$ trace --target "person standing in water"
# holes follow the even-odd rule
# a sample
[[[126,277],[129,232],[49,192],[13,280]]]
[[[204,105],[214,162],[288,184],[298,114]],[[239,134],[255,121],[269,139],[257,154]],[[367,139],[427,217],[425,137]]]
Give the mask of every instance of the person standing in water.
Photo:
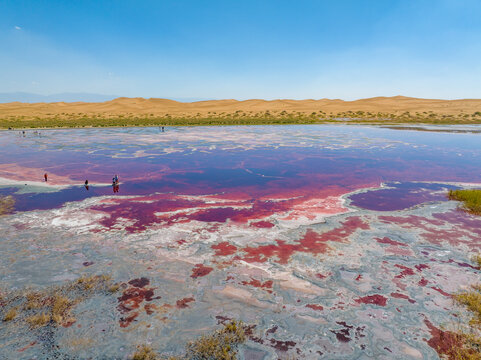
[[[48,176],[46,172],[44,175],[45,182],[49,181],[48,180]]]
[[[114,193],[118,193],[119,191],[119,178],[117,174],[113,177],[113,191]]]
[[[86,190],[89,190],[89,184],[88,180],[85,180],[85,186]]]

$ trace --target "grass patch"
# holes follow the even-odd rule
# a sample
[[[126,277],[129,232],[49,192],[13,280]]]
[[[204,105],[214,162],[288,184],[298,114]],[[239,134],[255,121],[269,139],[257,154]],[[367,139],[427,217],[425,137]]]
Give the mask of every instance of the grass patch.
[[[3,196],[5,197],[0,197],[0,216],[3,215],[11,213],[14,211],[15,199],[11,196]]]
[[[110,276],[100,275],[93,275],[91,276],[84,276],[74,281],[40,290],[30,290],[19,292],[10,293],[2,299],[2,303],[4,311],[3,317],[4,321],[8,321],[16,319],[20,322],[27,323],[31,329],[35,329],[48,326],[52,327],[65,326],[69,326],[75,322],[75,318],[70,314],[77,304],[95,295],[109,295],[113,293],[112,289],[118,289],[120,285],[113,283]]]
[[[107,275],[93,275],[89,276],[84,276],[79,278],[72,286],[73,288],[77,287],[88,292],[100,290],[104,290],[106,285],[111,285],[107,288],[112,292],[116,292],[110,290],[117,286],[118,291],[118,284],[111,284],[111,277]]]
[[[471,290],[454,295],[454,301],[463,306],[473,315],[468,325],[455,332],[448,350],[444,355],[450,360],[481,360],[481,339],[479,335],[481,332],[481,284],[471,286]],[[480,264],[481,256],[477,255],[472,260],[478,264]]]
[[[8,331],[29,337],[35,337],[46,353],[41,353],[48,359],[58,358],[60,348],[67,346],[66,351],[72,350],[69,344],[64,342],[58,342],[59,336],[63,329],[71,326],[77,321],[73,315],[77,306],[83,302],[94,297],[112,297],[113,293],[119,289],[120,285],[113,282],[110,276],[100,275],[81,276],[78,280],[64,282],[60,284],[40,289],[27,289],[11,291],[0,291],[0,320],[6,327],[8,321]],[[89,338],[75,339],[86,348],[89,344]],[[75,315],[80,318],[84,314],[80,312]],[[149,356],[144,359],[154,359]]]
[[[477,254],[478,255],[474,255],[472,259],[472,261],[476,263],[479,266],[477,267],[481,267],[481,255]]]
[[[26,319],[27,323],[29,323],[32,328],[36,328],[43,327],[50,323],[51,319],[51,315],[45,312],[41,313],[30,316]]]
[[[472,285],[472,290],[467,292],[461,293],[455,295],[455,300],[462,305],[466,306],[469,311],[473,313],[473,317],[470,323],[477,326],[481,325],[481,285]]]
[[[27,292],[25,295],[26,300],[27,300],[24,306],[25,309],[28,310],[37,309],[41,308],[44,301],[42,293],[34,291],[30,292]]]
[[[52,302],[51,315],[52,313],[52,319],[56,324],[60,324],[64,323],[64,320],[67,320],[70,310],[73,306],[75,302],[60,294],[56,294]],[[74,319],[70,318],[69,322]]]
[[[242,322],[236,321],[232,321],[222,327],[223,328],[206,335],[203,335],[199,338],[187,344],[185,355],[178,357],[168,357],[169,360],[237,360],[237,349],[238,345],[244,343],[246,339],[246,328]],[[150,346],[143,345],[138,347],[137,351],[132,356],[131,360],[147,360],[166,359],[165,357],[161,357],[152,350]]]
[[[454,339],[454,343],[450,351],[446,355],[449,360],[481,360],[481,338],[478,337],[472,334],[458,333]]]
[[[139,346],[137,351],[133,354],[132,359],[133,360],[155,360],[159,359],[158,355],[155,353],[151,347],[146,345],[141,345],[143,346]]]
[[[187,359],[213,359],[232,360],[237,358],[237,346],[245,341],[246,337],[245,330],[241,322],[232,321],[224,326],[221,330],[216,331],[212,334],[202,336],[198,339],[188,344],[187,349]]]
[[[4,316],[3,321],[7,322],[10,321],[14,320],[17,316],[17,309],[15,308],[11,308]]]
[[[478,215],[481,215],[481,189],[467,189],[465,190],[450,190],[448,196],[450,200],[455,200],[463,202],[464,209],[471,213]]]

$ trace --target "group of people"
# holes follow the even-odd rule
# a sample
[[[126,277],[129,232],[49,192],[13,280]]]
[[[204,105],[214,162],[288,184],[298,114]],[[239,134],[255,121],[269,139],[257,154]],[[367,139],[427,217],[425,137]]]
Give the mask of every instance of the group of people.
[[[112,184],[114,194],[119,192],[119,178],[117,174],[116,173],[112,179]],[[89,190],[89,181],[87,180],[85,180],[84,186],[87,191]],[[44,173],[44,179],[46,183],[48,180],[48,174],[46,173]]]
[[[34,132],[33,130],[33,134],[36,136],[41,137],[41,135],[40,131],[35,130]],[[26,131],[24,130],[20,132],[19,131],[19,135],[25,137],[26,135]]]

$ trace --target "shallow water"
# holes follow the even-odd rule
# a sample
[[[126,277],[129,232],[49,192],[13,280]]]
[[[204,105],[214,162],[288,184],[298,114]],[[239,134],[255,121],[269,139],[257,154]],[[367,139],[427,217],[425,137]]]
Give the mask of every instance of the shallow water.
[[[22,135],[17,132],[0,132],[0,178],[12,180],[0,188],[0,195],[14,195],[16,213],[0,218],[1,288],[45,287],[86,274],[112,274],[115,280],[127,284],[133,279],[146,278],[160,299],[142,300],[138,307],[126,312],[119,309],[117,296],[95,298],[75,307],[77,321],[72,327],[55,329],[53,337],[61,356],[124,358],[140,343],[150,342],[157,351],[180,353],[185,343],[227,318],[237,318],[255,326],[254,333],[240,352],[241,358],[362,358],[437,358],[435,329],[458,321],[450,295],[478,279],[480,270],[469,265],[470,253],[480,250],[481,220],[457,209],[457,203],[446,200],[446,190],[481,183],[481,135],[469,127],[469,132],[435,132],[338,125],[167,128],[164,133],[157,128],[47,130]],[[40,333],[2,322],[0,326],[0,353],[10,358],[52,357],[52,350],[42,342]],[[121,178],[118,192],[109,184],[115,173]],[[88,346],[71,342],[80,336],[91,339]],[[49,182],[41,182],[47,172]],[[82,184],[89,179],[88,191]]]

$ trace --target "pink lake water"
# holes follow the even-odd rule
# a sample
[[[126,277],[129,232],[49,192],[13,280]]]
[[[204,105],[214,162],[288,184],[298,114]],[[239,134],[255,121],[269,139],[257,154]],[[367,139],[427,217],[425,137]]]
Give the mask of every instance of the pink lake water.
[[[90,357],[123,358],[140,342],[150,342],[158,352],[178,354],[187,342],[233,317],[253,326],[253,333],[239,351],[241,359],[314,358],[439,358],[435,344],[440,327],[456,322],[457,316],[450,294],[468,287],[479,278],[479,270],[468,260],[481,246],[481,220],[458,209],[458,204],[445,198],[449,189],[481,185],[481,135],[472,126],[455,133],[442,126],[436,132],[339,125],[314,125],[310,126],[259,126],[167,128],[165,133],[156,128],[87,129],[28,131],[25,136],[13,131],[0,132],[0,195],[11,195],[16,199],[15,212],[0,218],[0,231],[5,235],[0,244],[0,288],[45,287],[87,274],[111,274],[116,280],[136,289],[153,288],[156,296],[143,298],[141,306],[126,311],[115,297],[98,298],[78,309],[76,326],[54,330],[54,343],[63,344],[75,337],[93,339],[89,348],[62,347],[55,353],[41,342],[42,334],[9,329],[0,323],[0,353],[21,358],[51,358],[59,355],[82,359]],[[121,179],[117,190],[110,183],[115,173]],[[44,172],[48,174],[48,182],[42,181]]]

